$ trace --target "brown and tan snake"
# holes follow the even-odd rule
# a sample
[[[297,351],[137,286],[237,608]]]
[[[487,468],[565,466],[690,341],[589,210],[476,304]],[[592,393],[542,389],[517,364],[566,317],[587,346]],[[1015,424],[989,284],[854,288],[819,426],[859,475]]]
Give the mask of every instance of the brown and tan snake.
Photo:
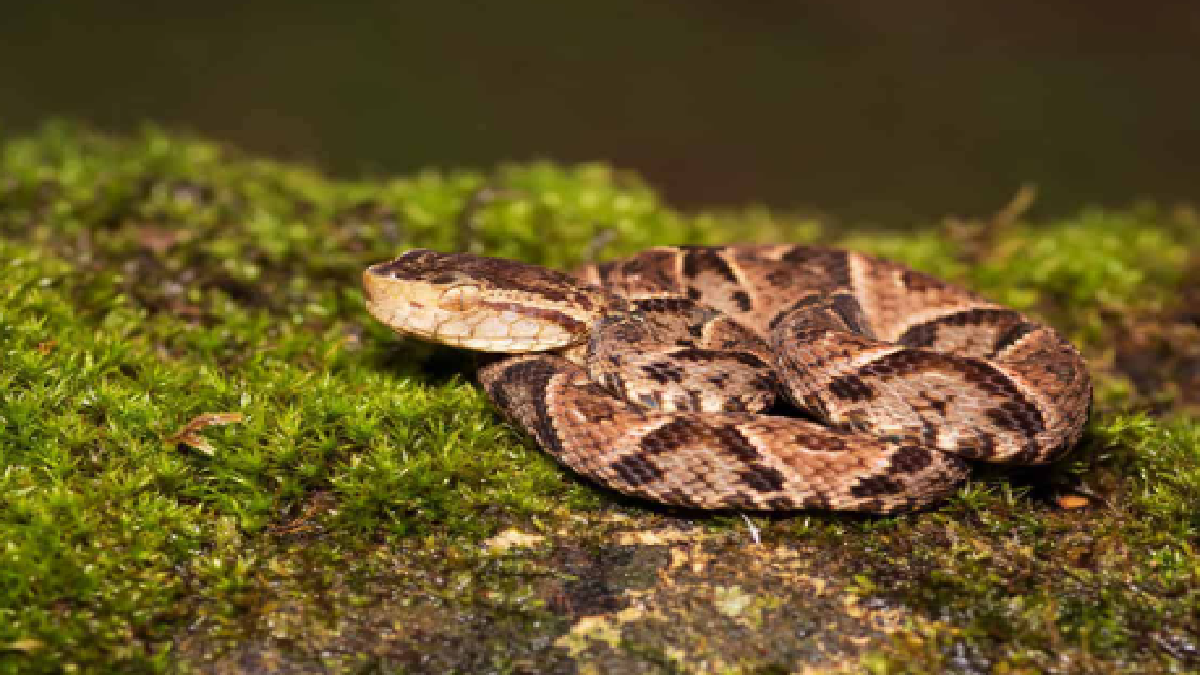
[[[512,353],[481,368],[478,375],[493,402],[555,458],[574,471],[615,490],[667,504],[703,508],[764,510],[829,509],[886,513],[918,508],[947,495],[967,475],[967,460],[1021,464],[1046,463],[1062,455],[1080,436],[1092,401],[1090,380],[1081,354],[1055,330],[944,281],[895,263],[855,252],[795,245],[656,248],[625,260],[587,267],[574,275],[497,258],[413,250],[363,273],[369,312],[399,333],[472,350]]]

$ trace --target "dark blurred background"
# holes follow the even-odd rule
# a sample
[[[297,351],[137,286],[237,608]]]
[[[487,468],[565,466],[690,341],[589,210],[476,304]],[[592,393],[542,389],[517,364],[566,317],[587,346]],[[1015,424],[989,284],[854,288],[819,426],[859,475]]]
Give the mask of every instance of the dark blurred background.
[[[1200,2],[1036,1],[958,3],[945,0],[826,0],[821,2],[678,0],[424,2],[265,0],[241,3],[5,2],[0,9],[0,131],[7,135],[30,129],[49,117],[68,117],[110,131],[136,130],[145,121],[200,133],[258,153],[307,161],[339,175],[401,174],[425,167],[487,167],[507,159],[601,160],[640,172],[677,207],[759,204],[819,211],[843,220],[901,225],[950,214],[977,215],[995,212],[1025,182],[1038,186],[1037,215],[1074,212],[1086,204],[1127,205],[1144,197],[1168,206],[1200,196]]]

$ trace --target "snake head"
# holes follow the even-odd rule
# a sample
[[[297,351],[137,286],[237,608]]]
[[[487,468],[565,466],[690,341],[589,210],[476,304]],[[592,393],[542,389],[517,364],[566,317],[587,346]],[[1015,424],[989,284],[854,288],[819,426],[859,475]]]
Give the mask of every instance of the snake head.
[[[607,292],[556,271],[503,259],[413,249],[390,261],[370,266],[362,275],[368,310],[374,317],[397,332],[433,342],[482,351],[517,353],[558,349],[585,342],[590,325],[615,301]]]

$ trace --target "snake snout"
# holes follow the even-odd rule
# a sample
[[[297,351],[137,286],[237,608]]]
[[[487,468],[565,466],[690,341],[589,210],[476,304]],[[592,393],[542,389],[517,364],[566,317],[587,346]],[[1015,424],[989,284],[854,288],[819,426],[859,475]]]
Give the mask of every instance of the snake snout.
[[[415,307],[419,307],[412,296],[413,289],[395,279],[393,273],[387,268],[388,262],[368,267],[362,274],[362,279],[366,308],[373,316],[394,329],[401,330],[405,328],[409,317]]]
[[[373,267],[363,271],[362,276],[362,284],[366,300],[369,304],[376,296],[375,290],[376,288],[375,279],[376,275]]]

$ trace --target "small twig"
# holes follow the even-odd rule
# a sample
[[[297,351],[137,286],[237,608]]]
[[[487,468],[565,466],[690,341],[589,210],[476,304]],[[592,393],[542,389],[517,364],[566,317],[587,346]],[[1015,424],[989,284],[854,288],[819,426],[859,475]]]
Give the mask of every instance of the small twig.
[[[746,524],[752,539],[755,544],[761,544],[760,532],[756,525],[749,519],[747,515],[743,513],[739,513]]]
[[[611,243],[616,240],[618,233],[614,228],[606,227],[597,232],[591,239],[585,247],[582,254],[582,261],[585,263],[595,263],[601,251]]]
[[[1030,184],[1026,184],[1021,186],[1005,206],[1000,209],[991,219],[992,225],[997,228],[1004,228],[1022,217],[1031,207],[1035,201],[1038,193],[1036,186]]]
[[[310,530],[317,528],[309,521],[318,513],[328,509],[329,501],[323,493],[317,493],[314,497],[311,504],[298,516],[285,524],[269,526],[268,530],[275,534],[293,534]]]
[[[214,454],[215,450],[206,438],[202,437],[199,432],[210,426],[244,422],[244,417],[242,413],[232,412],[234,413],[207,413],[196,416],[173,434],[163,439],[167,443],[178,445],[182,444],[209,455]]]
[[[962,251],[959,257],[963,262],[976,263],[994,243],[998,235],[1024,216],[1036,200],[1037,188],[1029,183],[1020,187],[1007,203],[991,216],[976,218],[947,217],[943,222],[943,228],[949,237],[962,243]]]

